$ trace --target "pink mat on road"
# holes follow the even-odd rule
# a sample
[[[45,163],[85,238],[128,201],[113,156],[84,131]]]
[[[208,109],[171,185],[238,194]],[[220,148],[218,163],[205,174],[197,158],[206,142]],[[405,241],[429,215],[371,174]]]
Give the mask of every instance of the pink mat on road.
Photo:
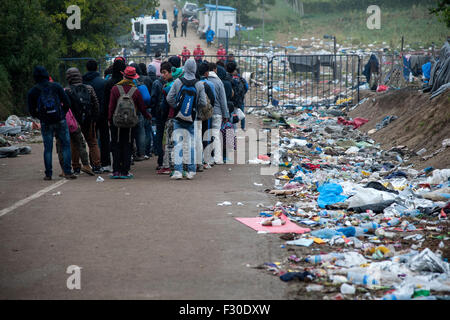
[[[236,220],[257,231],[265,231],[268,233],[293,233],[302,234],[307,232],[311,232],[309,228],[302,228],[297,225],[289,220],[286,216],[282,215],[282,220],[286,221],[286,224],[281,226],[262,226],[261,223],[266,218],[262,217],[250,218],[235,218]]]

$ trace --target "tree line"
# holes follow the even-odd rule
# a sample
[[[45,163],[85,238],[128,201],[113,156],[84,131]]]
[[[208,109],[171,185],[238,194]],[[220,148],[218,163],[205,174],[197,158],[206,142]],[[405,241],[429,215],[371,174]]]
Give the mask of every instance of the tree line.
[[[52,75],[57,73],[58,59],[62,57],[98,57],[103,56],[116,45],[116,36],[125,34],[131,31],[130,19],[143,14],[153,14],[155,9],[159,4],[159,0],[20,0],[1,0],[0,5],[0,64],[0,118],[3,119],[13,113],[19,115],[26,115],[26,93],[33,84],[32,71],[35,65],[44,65]],[[67,8],[71,5],[77,5],[81,10],[81,29],[70,30],[65,23],[71,14],[67,14]]]

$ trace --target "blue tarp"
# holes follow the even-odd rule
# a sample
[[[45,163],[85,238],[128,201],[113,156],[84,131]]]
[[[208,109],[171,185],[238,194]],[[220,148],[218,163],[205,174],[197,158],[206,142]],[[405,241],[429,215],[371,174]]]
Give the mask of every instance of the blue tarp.
[[[348,197],[340,194],[343,192],[342,186],[338,184],[332,183],[326,183],[317,189],[320,193],[320,194],[317,201],[320,208],[324,208],[328,205],[329,205],[345,201]]]

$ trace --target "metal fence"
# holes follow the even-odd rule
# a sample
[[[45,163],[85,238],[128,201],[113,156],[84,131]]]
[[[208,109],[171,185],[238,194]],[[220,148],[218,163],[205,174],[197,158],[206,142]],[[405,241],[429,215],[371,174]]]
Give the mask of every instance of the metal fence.
[[[247,80],[249,88],[245,98],[245,106],[250,107],[264,107],[271,104],[280,105],[292,105],[305,106],[334,103],[340,98],[352,98],[349,105],[359,103],[359,92],[360,76],[362,68],[360,56],[354,55],[279,55],[271,57],[264,55],[238,55],[233,57],[239,69],[241,76]],[[60,75],[56,80],[66,86],[65,71],[71,67],[78,67],[83,75],[86,71],[86,62],[93,58],[61,58]],[[152,62],[153,56],[126,56],[128,62],[143,63],[147,65]],[[113,63],[113,59],[95,59],[99,64],[99,69],[101,73]],[[215,55],[203,56],[203,60],[210,62],[217,62],[221,58]],[[167,60],[168,56],[162,56],[163,60]]]
[[[275,104],[286,105],[292,104],[305,106],[334,103],[341,98],[352,98],[349,104],[359,103],[360,65],[360,58],[356,55],[275,55],[270,62],[271,67],[269,89],[270,100]]]

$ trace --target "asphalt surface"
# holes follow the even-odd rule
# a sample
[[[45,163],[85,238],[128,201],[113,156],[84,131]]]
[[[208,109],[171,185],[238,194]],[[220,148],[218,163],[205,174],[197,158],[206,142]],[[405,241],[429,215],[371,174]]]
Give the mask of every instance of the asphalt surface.
[[[156,158],[138,163],[132,168],[135,180],[110,180],[105,173],[103,182],[96,182],[97,177],[82,175],[76,180],[67,182],[0,217],[0,299],[197,299],[201,300],[220,299],[283,299],[286,295],[286,287],[278,278],[248,266],[277,260],[280,250],[277,235],[259,234],[234,219],[236,217],[253,217],[258,215],[257,203],[272,204],[262,188],[253,183],[273,183],[271,176],[260,176],[259,165],[228,165],[218,166],[197,175],[195,180],[172,181],[166,176],[158,176],[155,171]],[[10,159],[0,159],[0,210],[7,208],[45,188],[61,181],[57,176],[60,172],[56,155],[54,154],[54,181],[43,181],[43,144],[32,144],[32,154]],[[81,267],[81,290],[68,290],[67,279],[72,275],[65,272],[71,264]],[[217,206],[224,201],[231,201],[233,206]],[[242,202],[245,206],[238,206],[236,202]],[[250,120],[252,126],[257,120]]]

